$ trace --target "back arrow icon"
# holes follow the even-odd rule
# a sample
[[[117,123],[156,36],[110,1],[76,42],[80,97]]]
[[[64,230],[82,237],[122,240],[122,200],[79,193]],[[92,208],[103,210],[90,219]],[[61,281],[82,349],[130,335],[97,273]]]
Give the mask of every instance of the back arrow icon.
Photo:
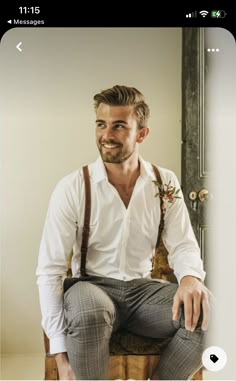
[[[21,52],[22,52],[22,49],[20,47],[22,44],[22,42],[19,42],[16,46],[17,49]]]

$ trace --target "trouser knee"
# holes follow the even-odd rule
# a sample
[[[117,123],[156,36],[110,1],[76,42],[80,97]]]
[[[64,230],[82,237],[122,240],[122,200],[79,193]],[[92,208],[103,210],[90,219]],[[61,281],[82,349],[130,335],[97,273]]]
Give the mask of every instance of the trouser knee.
[[[112,300],[108,297],[104,291],[93,285],[88,283],[81,283],[79,282],[70,289],[65,295],[64,304],[66,325],[67,325],[67,334],[76,334],[76,331],[82,337],[92,337],[95,335],[97,338],[101,336],[110,337],[116,316],[116,310]]]
[[[99,332],[106,336],[111,334],[114,320],[115,317],[113,312],[109,310],[103,309],[95,309],[97,310],[85,311],[81,311],[75,316],[71,318],[67,319],[67,323],[68,331],[77,329],[75,330],[82,331],[88,338],[88,335],[92,335]]]

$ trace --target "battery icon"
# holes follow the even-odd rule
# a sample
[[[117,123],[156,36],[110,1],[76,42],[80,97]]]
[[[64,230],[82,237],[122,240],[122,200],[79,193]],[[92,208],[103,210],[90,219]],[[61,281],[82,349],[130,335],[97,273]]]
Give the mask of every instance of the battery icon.
[[[223,10],[215,10],[211,11],[211,17],[216,18],[224,18],[226,16],[226,12]]]

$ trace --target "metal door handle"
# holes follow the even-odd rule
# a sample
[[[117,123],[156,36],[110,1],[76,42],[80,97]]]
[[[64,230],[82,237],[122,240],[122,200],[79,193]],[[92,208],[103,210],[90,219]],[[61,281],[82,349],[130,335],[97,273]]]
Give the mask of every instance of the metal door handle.
[[[198,198],[200,202],[204,202],[208,200],[208,197],[209,193],[207,189],[204,188],[202,189],[198,192]]]
[[[193,191],[192,190],[189,194],[189,198],[191,201],[195,201],[197,198],[197,192]]]

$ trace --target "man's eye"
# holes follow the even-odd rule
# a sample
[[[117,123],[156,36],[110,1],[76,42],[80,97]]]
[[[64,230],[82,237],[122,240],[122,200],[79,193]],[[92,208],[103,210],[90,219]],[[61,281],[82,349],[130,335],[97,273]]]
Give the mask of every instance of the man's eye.
[[[115,125],[116,130],[117,129],[121,129],[125,127],[122,125]]]
[[[95,126],[98,128],[104,128],[106,126],[104,124],[100,123]]]

